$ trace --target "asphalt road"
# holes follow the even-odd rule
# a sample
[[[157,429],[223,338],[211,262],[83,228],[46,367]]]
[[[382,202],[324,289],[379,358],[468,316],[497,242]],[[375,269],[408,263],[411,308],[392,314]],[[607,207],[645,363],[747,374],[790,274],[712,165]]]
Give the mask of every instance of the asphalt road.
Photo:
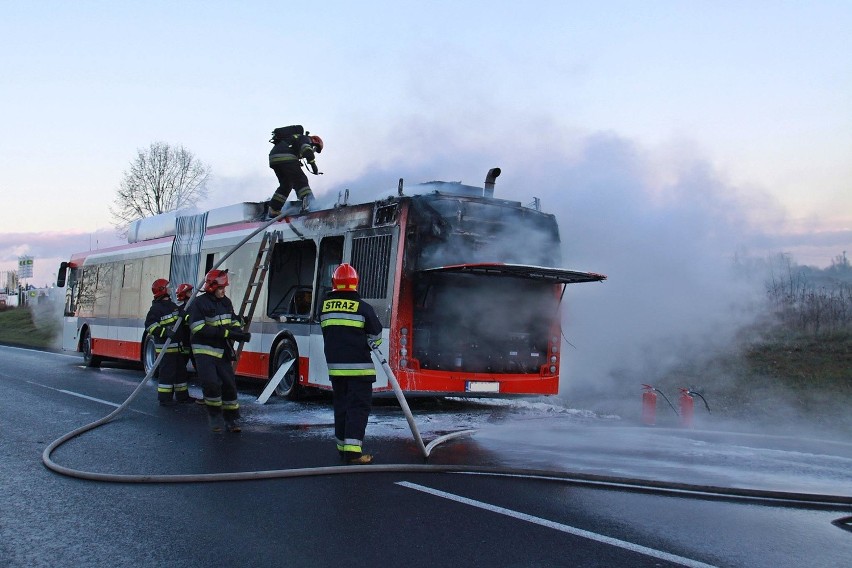
[[[128,397],[142,378],[141,371],[116,365],[87,370],[75,356],[0,347],[0,482],[0,565],[12,567],[63,566],[402,566],[538,567],[553,566],[767,566],[848,566],[852,553],[852,532],[831,523],[852,510],[814,508],[609,488],[533,478],[452,473],[406,472],[339,473],[247,481],[176,483],[110,483],[84,480],[57,474],[42,465],[44,447],[69,431],[105,416]],[[154,387],[148,384],[128,408],[113,421],[66,443],[53,453],[54,462],[78,470],[132,475],[189,474],[322,468],[340,465],[331,439],[331,414],[324,399],[292,404],[274,399],[264,407],[250,403],[257,390],[246,389],[241,396],[247,426],[241,434],[208,433],[202,406],[158,407]],[[368,430],[369,446],[382,464],[423,464],[399,409],[380,404]],[[518,459],[511,449],[478,442],[475,436],[452,440],[434,451],[428,463],[496,466]],[[469,415],[462,405],[450,413]]]

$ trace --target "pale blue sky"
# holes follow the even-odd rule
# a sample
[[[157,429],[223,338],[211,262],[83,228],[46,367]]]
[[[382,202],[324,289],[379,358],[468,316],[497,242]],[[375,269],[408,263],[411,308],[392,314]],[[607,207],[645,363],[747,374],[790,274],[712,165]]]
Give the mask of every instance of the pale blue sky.
[[[743,246],[793,251],[802,263],[826,266],[833,255],[852,248],[852,51],[849,47],[852,2],[689,1],[593,2],[277,2],[0,2],[0,188],[7,202],[0,212],[0,270],[16,268],[19,253],[36,256],[36,285],[49,281],[58,261],[91,242],[109,241],[109,208],[123,171],[139,149],[157,140],[185,146],[214,169],[208,206],[267,199],[277,185],[266,161],[270,129],[297,122],[323,137],[327,148],[319,158],[323,176],[311,179],[316,192],[329,198],[342,189],[382,190],[394,187],[399,176],[411,182],[445,179],[481,185],[488,167],[503,167],[497,193],[524,201],[543,194],[553,211],[574,192],[565,175],[593,162],[597,140],[614,140],[634,156],[632,176],[644,200],[653,204],[689,201],[702,187],[681,183],[686,173],[702,169],[743,217]],[[597,187],[599,223],[607,224],[608,188]]]

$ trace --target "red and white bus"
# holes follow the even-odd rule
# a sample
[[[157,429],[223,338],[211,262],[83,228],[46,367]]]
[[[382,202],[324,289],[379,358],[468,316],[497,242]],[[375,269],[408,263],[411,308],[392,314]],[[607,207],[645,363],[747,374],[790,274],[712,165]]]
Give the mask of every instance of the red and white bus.
[[[443,181],[417,185],[414,193],[398,192],[378,201],[349,205],[348,197],[331,208],[285,218],[251,238],[219,267],[230,271],[228,295],[238,309],[257,259],[264,233],[274,233],[266,273],[250,326],[251,340],[244,346],[236,371],[242,377],[267,381],[287,360],[297,359],[275,392],[294,400],[307,388],[330,389],[318,316],[320,301],[331,288],[331,272],[342,262],[350,262],[360,274],[360,296],[374,307],[385,329],[382,349],[404,392],[410,395],[453,396],[550,395],[558,393],[561,352],[561,306],[566,284],[605,280],[605,275],[560,269],[560,240],[555,216],[493,196],[494,179],[500,172],[490,171],[484,188]],[[150,285],[156,278],[168,278],[175,289],[181,281],[194,284],[239,242],[263,225],[263,203],[243,203],[197,215],[164,214],[132,223],[127,244],[107,249],[77,253],[59,267],[58,287],[67,286],[63,348],[82,352],[87,366],[97,366],[105,359],[140,361],[147,370],[155,360],[152,342],[145,336],[144,321],[151,300]],[[387,379],[380,372],[374,389],[377,394],[392,391]]]

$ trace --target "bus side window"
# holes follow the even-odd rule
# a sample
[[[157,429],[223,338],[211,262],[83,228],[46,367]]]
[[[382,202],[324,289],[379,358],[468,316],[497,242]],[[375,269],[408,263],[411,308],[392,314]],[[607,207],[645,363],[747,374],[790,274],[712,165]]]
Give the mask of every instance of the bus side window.
[[[310,312],[312,296],[312,291],[308,288],[297,291],[294,296],[293,309],[291,312],[299,316],[308,316]]]

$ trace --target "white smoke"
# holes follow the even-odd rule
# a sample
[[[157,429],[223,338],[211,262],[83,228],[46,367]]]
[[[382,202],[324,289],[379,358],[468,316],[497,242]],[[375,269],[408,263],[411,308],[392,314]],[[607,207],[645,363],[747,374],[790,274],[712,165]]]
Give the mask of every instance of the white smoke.
[[[585,390],[599,396],[627,396],[638,399],[640,383],[650,383],[678,364],[711,355],[728,346],[737,331],[750,322],[762,292],[760,279],[747,280],[735,270],[734,256],[764,238],[759,224],[782,216],[778,206],[752,188],[733,187],[708,162],[682,151],[673,152],[664,161],[629,141],[606,133],[570,139],[553,130],[534,137],[497,137],[504,144],[484,156],[475,154],[463,138],[438,142],[435,132],[425,128],[420,142],[440,150],[440,160],[412,161],[394,172],[376,166],[369,174],[347,182],[345,186],[364,191],[393,188],[400,176],[413,183],[439,179],[481,186],[488,168],[501,167],[504,173],[496,183],[495,197],[528,203],[540,197],[543,211],[557,215],[563,247],[563,267],[607,274],[607,282],[569,285],[565,298],[564,334],[572,346],[563,344],[562,394],[569,398]],[[532,246],[522,238],[515,238],[511,246]]]

